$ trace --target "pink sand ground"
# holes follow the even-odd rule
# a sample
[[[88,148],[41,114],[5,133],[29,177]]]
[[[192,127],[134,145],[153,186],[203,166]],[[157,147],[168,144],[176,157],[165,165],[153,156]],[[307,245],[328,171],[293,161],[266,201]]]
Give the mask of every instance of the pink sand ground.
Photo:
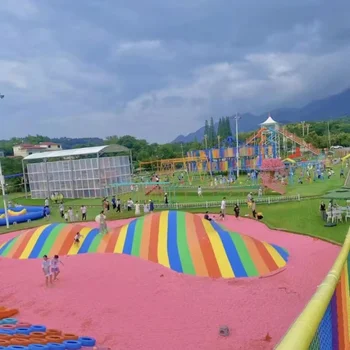
[[[61,278],[50,288],[45,288],[39,260],[28,260],[24,261],[0,258],[0,304],[20,309],[19,319],[35,323],[43,323],[48,326],[79,334],[96,337],[101,345],[109,346],[114,350],[165,350],[199,350],[272,349],[286,331],[288,327],[303,308],[332,265],[339,251],[340,247],[312,238],[271,230],[261,223],[249,219],[228,217],[225,224],[229,229],[288,248],[291,257],[287,268],[278,274],[269,277],[252,279],[214,280],[179,274],[158,265],[129,256],[106,254],[81,255],[62,258],[64,265]],[[225,339],[217,335],[220,325],[227,325],[231,330],[231,336]],[[0,236],[0,242],[12,237],[14,233]],[[270,343],[264,340],[267,333],[272,337]],[[124,220],[112,224],[118,226],[128,221]]]

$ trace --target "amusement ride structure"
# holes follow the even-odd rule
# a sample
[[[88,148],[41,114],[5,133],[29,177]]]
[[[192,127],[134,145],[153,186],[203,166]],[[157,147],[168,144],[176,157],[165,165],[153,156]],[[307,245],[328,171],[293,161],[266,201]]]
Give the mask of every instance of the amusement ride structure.
[[[315,147],[298,136],[290,132],[268,115],[268,117],[264,122],[260,124],[260,128],[242,143],[238,147],[237,151],[236,142],[231,136],[226,141],[226,147],[202,149],[187,152],[187,155],[181,158],[156,160],[151,162],[140,162],[140,169],[151,169],[159,175],[165,174],[167,175],[174,174],[175,171],[185,171],[187,175],[191,173],[200,174],[211,174],[219,172],[227,172],[232,175],[237,168],[245,172],[250,172],[253,170],[260,170],[265,174],[262,178],[264,186],[268,187],[280,193],[284,193],[283,186],[275,186],[277,181],[273,181],[270,173],[267,177],[266,169],[262,169],[263,161],[267,159],[276,159],[281,160],[282,156],[291,159],[300,158],[307,154],[316,157],[321,156],[321,150]],[[287,175],[281,173],[280,169],[275,169],[282,177]]]
[[[242,171],[249,171],[259,169],[264,158],[273,158],[277,159],[286,156],[291,159],[300,157],[306,153],[310,153],[314,156],[319,156],[321,151],[312,145],[283,127],[269,115],[265,122],[261,123],[258,131],[257,131],[238,147],[238,150],[232,145],[236,144],[232,138],[227,139],[228,147],[222,148],[215,148],[193,151],[188,152],[187,157],[196,157],[200,159],[205,159],[206,164],[202,164],[198,169],[198,162],[194,164],[190,162],[190,166],[189,170],[195,172],[199,170],[214,171],[232,171],[237,169],[237,165]],[[237,154],[239,155],[237,160]]]
[[[260,124],[260,129],[256,132],[250,137],[246,140],[245,145],[258,144],[261,146],[272,145],[274,150],[274,154],[273,158],[280,158],[282,151],[286,151],[288,147],[287,146],[289,140],[292,144],[293,153],[287,157],[292,158],[300,157],[302,152],[309,152],[317,156],[322,152],[311,144],[306,142],[305,140],[290,132],[284,127],[283,127],[277,122],[269,115],[265,122]]]

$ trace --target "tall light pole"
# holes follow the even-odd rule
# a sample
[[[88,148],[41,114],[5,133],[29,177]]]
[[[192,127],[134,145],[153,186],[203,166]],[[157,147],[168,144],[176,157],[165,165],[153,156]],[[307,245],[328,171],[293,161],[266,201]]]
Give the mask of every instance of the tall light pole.
[[[9,228],[9,224],[8,211],[6,198],[5,187],[5,179],[3,175],[2,176],[2,172],[1,161],[0,163],[0,183],[3,197],[3,201],[5,213],[6,227]]]
[[[182,157],[184,160],[184,154],[183,143],[181,143]]]
[[[8,211],[6,199],[5,186],[5,179],[2,173],[2,169],[1,162],[0,163],[0,183],[3,197],[3,201],[5,213],[6,227],[9,228],[9,224]],[[0,94],[0,99],[3,99],[4,97],[4,95],[2,94]]]
[[[236,140],[236,168],[237,180],[239,177],[239,148],[238,131],[238,120],[242,118],[240,117],[237,112],[236,115],[233,117],[235,121]]]

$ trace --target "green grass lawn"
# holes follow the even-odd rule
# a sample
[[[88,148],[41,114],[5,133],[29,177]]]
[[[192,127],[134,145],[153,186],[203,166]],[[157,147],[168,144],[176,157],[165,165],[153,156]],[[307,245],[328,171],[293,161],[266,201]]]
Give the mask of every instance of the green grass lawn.
[[[342,243],[348,230],[349,225],[345,223],[332,227],[324,227],[324,223],[321,219],[319,211],[320,199],[308,199],[298,202],[292,202],[267,205],[259,205],[257,209],[265,215],[263,220],[269,227],[284,229],[289,231],[313,236]],[[224,196],[228,199],[236,199],[245,198],[250,189],[232,186],[230,190],[220,188],[203,190],[203,197],[199,198],[197,192],[197,188],[178,191],[174,198],[170,193],[170,201],[179,203],[192,202],[220,201]],[[310,196],[316,196],[320,197],[327,192],[342,187],[344,180],[339,179],[339,170],[335,168],[336,174],[331,178],[310,183],[287,185],[287,195],[299,194],[303,197]],[[101,210],[101,199],[67,199],[65,202],[65,207],[73,206],[78,212],[81,205],[88,205],[88,219],[92,221]],[[23,229],[37,226],[45,224],[49,222],[63,222],[59,215],[58,206],[52,205],[51,212],[51,216],[49,220],[44,219],[35,221],[28,223],[11,226],[10,231]],[[8,197],[13,201],[23,205],[43,205],[43,200],[29,199],[23,198],[23,194],[12,194]],[[134,201],[138,200],[142,202],[151,198],[156,202],[163,202],[163,194],[149,196],[145,196],[143,190],[141,194],[134,193],[132,197]],[[132,217],[133,213],[124,212],[120,214],[112,212],[108,214],[108,219],[111,220]],[[248,213],[248,208],[244,206],[241,209],[242,216]],[[0,227],[0,234],[8,232],[7,227]],[[205,212],[204,204],[202,209],[188,210],[194,212]],[[121,200],[126,200],[131,194],[125,194]],[[345,204],[345,199],[337,201],[340,204]],[[213,213],[218,212],[218,209],[212,211]],[[269,191],[266,195],[273,195]],[[2,201],[0,201],[0,207],[2,207]]]
[[[339,243],[343,243],[349,228],[349,223],[340,223],[334,227],[325,227],[319,211],[320,199],[308,199],[297,202],[291,202],[267,205],[267,204],[257,206],[257,211],[262,212],[264,216],[263,222],[271,228],[284,230],[297,233],[304,234],[332,241]],[[245,206],[241,208],[241,216],[251,215],[251,211]],[[345,201],[336,201],[340,205],[345,205]],[[220,209],[211,210],[211,213],[218,213]],[[228,210],[228,214],[233,214],[233,209],[229,208]],[[203,212],[203,210],[199,209],[190,211],[194,212]]]
[[[257,210],[262,212],[264,216],[263,222],[272,228],[280,229],[330,240],[341,244],[344,240],[349,227],[348,223],[339,224],[334,227],[325,227],[320,215],[319,210],[320,199],[309,199],[298,202],[294,202],[265,205],[258,205]],[[49,220],[43,219],[28,223],[11,226],[10,231],[34,227],[52,222],[63,222],[64,220],[60,218],[57,206],[53,206],[51,216]],[[120,214],[111,211],[108,215],[108,220],[114,220],[133,217],[134,212],[124,212]],[[101,210],[101,206],[89,206],[90,203],[86,203],[88,206],[88,220],[93,220]],[[244,206],[241,209],[241,215],[243,216],[250,213],[249,209]],[[189,210],[190,212],[199,213],[203,213],[207,209],[203,208]],[[7,227],[0,227],[0,234],[8,232]],[[219,208],[209,211],[212,213],[219,213]],[[233,208],[228,208],[228,213],[233,215]],[[338,204],[344,205],[346,201],[339,201]]]
[[[294,194],[299,194],[302,196],[320,196],[329,191],[337,189],[343,186],[344,182],[344,179],[340,179],[339,174],[336,173],[334,176],[329,179],[317,180],[311,183],[307,183],[306,181],[302,184],[295,183],[287,186],[287,193],[291,195]]]

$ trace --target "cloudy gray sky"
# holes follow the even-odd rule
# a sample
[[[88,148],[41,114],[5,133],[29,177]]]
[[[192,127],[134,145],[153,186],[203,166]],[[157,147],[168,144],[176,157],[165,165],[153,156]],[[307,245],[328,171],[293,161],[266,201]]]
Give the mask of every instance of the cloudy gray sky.
[[[193,131],[202,125],[206,118],[231,114],[236,111],[259,113],[279,107],[301,106],[311,100],[339,92],[350,86],[350,37],[350,0],[157,0],[0,0],[0,93],[5,94],[5,99],[0,100],[0,138],[38,134],[73,137],[119,135],[128,134],[159,142],[170,141],[178,135]]]

